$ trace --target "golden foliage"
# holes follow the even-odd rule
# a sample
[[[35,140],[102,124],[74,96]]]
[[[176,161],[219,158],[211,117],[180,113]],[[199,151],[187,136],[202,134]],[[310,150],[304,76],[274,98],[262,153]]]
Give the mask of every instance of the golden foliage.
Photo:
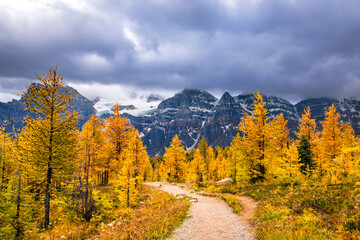
[[[165,150],[166,152],[164,156],[164,165],[166,169],[166,175],[167,175],[166,179],[171,182],[181,182],[185,180],[186,166],[185,162],[186,156],[186,152],[182,146],[182,142],[181,141],[177,135],[176,134],[173,138],[171,143],[169,147]]]

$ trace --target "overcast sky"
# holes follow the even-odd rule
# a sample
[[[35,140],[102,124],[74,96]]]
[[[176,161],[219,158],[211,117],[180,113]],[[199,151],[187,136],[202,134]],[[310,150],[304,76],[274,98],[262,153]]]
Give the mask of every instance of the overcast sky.
[[[84,95],[91,98],[104,94],[115,96],[128,91],[140,91],[162,93],[167,96],[184,88],[195,88],[207,90],[213,93],[220,93],[226,90],[234,94],[242,92],[254,92],[258,88],[261,93],[280,96],[292,101],[310,97],[330,96],[339,97],[360,96],[360,0],[354,0],[151,0],[0,0],[0,101],[10,100],[34,79],[34,73],[44,73],[51,67],[57,65],[66,82],[75,87]]]

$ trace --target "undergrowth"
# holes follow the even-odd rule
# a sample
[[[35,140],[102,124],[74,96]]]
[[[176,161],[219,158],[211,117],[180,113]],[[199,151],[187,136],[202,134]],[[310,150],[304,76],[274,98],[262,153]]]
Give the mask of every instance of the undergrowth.
[[[214,192],[237,194],[250,196],[259,202],[256,215],[254,216],[257,238],[260,239],[360,239],[360,190],[356,184],[352,183],[330,185],[318,183],[314,184],[302,183],[301,185],[291,186],[284,186],[272,184],[248,185],[243,185],[211,186],[206,190]]]
[[[137,205],[133,208],[120,208],[112,205],[112,199],[113,189],[102,193],[102,200],[107,199],[107,201],[102,201],[107,205],[102,208],[103,212],[92,219],[93,220],[89,223],[69,219],[58,224],[54,224],[52,228],[46,231],[41,232],[35,231],[31,231],[27,233],[26,239],[163,239],[167,238],[176,227],[178,227],[185,218],[188,209],[190,205],[185,199],[177,199],[167,193],[145,186],[144,185],[137,199]]]

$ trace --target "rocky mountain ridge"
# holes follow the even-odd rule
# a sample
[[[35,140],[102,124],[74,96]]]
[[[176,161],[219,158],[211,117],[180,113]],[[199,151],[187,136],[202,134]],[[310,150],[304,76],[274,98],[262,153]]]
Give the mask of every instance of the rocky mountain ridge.
[[[251,94],[241,94],[237,96],[232,96],[226,91],[219,100],[208,92],[194,89],[184,89],[183,91],[176,94],[172,97],[164,100],[154,109],[143,116],[133,116],[129,114],[123,114],[128,117],[131,124],[138,129],[150,155],[153,156],[165,154],[165,147],[169,146],[173,136],[177,133],[183,142],[184,147],[188,150],[195,148],[204,135],[210,146],[227,146],[231,143],[232,139],[238,132],[234,127],[238,125],[244,112],[251,113],[253,104],[254,96]],[[321,127],[320,123],[324,118],[324,111],[332,104],[334,104],[341,116],[342,121],[351,123],[356,133],[360,133],[359,125],[360,119],[360,101],[353,98],[339,100],[328,98],[316,98],[304,100],[294,105],[285,99],[273,96],[267,96],[263,96],[270,118],[282,113],[288,122],[288,127],[291,133],[297,130],[299,120],[305,108],[309,106],[311,110],[312,116],[317,122],[319,127]],[[22,101],[13,100],[12,102],[6,103],[0,103],[0,122],[7,119],[7,115],[11,115],[17,126],[21,126],[21,120],[26,114]],[[81,111],[82,118],[79,124],[80,127],[91,115],[96,113],[94,106],[94,102],[87,99],[75,90],[74,93],[78,95],[78,100],[74,103],[76,106],[76,110]]]
[[[11,102],[4,103],[0,101],[0,124],[2,124],[5,120],[8,121],[8,117],[10,116],[16,128],[21,128],[25,124],[21,121],[27,116],[28,112],[25,110],[26,106],[22,97],[18,100],[13,99]],[[67,90],[71,90],[73,94],[78,98],[69,104],[73,107],[72,110],[78,111],[80,116],[79,120],[78,127],[81,127],[92,115],[96,113],[96,111],[93,106],[95,102],[89,100],[78,92],[77,90],[69,86],[66,85],[60,88],[60,93],[61,93]],[[8,124],[6,130],[10,132],[12,127]],[[37,84],[36,82],[32,84]]]

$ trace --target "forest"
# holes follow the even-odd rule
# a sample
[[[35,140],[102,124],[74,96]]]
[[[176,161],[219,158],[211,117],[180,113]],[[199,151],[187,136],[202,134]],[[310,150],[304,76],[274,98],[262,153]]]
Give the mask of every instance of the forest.
[[[231,145],[225,148],[208,146],[204,137],[196,149],[185,151],[180,138],[176,134],[163,156],[149,157],[138,132],[120,112],[119,103],[112,108],[113,114],[105,119],[93,116],[78,130],[77,125],[78,115],[69,104],[75,98],[70,91],[59,92],[59,88],[64,85],[63,76],[59,75],[55,67],[42,76],[37,75],[38,85],[30,84],[22,94],[29,116],[23,120],[26,125],[21,129],[15,129],[11,132],[6,132],[6,126],[13,123],[11,119],[3,123],[0,133],[0,239],[89,239],[95,237],[102,239],[151,239],[165,239],[185,219],[189,206],[188,201],[143,185],[144,182],[166,181],[173,183],[188,183],[195,192],[200,190],[212,193],[225,193],[251,196],[260,203],[253,220],[258,239],[356,239],[360,233],[360,187],[360,142],[349,123],[341,122],[339,114],[333,105],[325,111],[325,119],[319,127],[311,116],[310,107],[303,112],[295,139],[291,137],[282,113],[271,120],[267,115],[266,104],[259,92],[254,94],[255,98],[251,114],[245,113],[237,128],[238,134],[233,139]],[[230,177],[233,183],[223,185],[215,182]]]

